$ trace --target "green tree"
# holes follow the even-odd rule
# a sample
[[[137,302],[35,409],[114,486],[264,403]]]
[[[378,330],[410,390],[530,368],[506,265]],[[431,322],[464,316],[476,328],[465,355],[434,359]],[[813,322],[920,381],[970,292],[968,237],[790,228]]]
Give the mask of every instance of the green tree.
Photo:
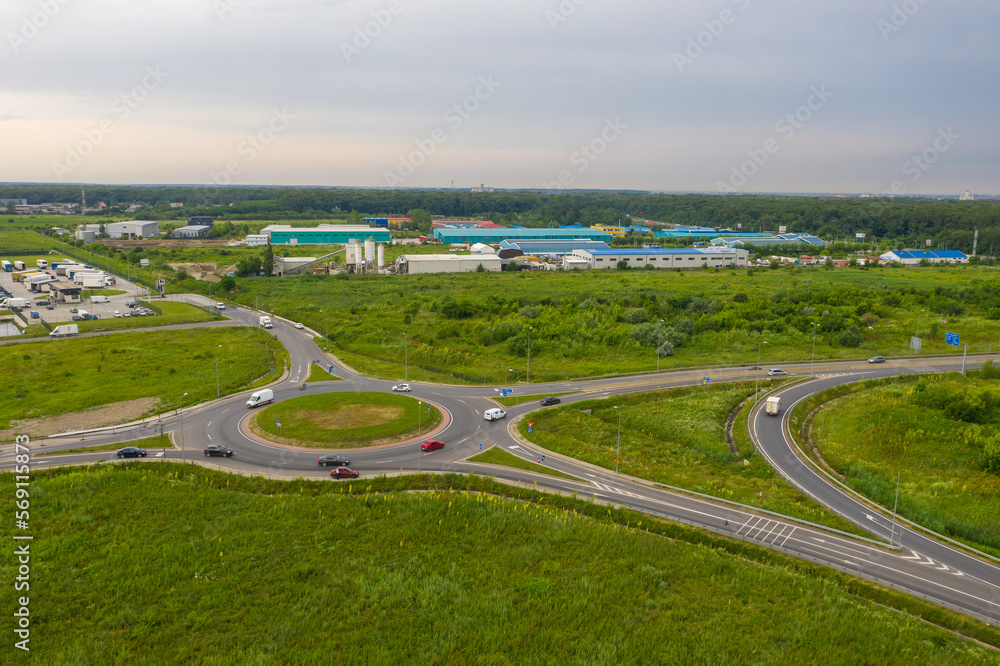
[[[220,281],[219,286],[221,290],[227,291],[231,291],[236,288],[236,283],[234,279],[228,275],[223,277]]]
[[[486,270],[482,263],[479,263],[476,269],[476,272],[481,273],[487,272],[486,271]]]
[[[263,264],[263,271],[265,276],[269,277],[273,274],[274,262],[274,255],[272,246],[269,241],[264,251]]]
[[[363,218],[361,214],[356,210],[352,210],[347,217],[347,223],[354,225],[359,225],[363,224]]]
[[[412,223],[416,230],[426,234],[431,232],[432,226],[432,217],[431,213],[423,209],[410,209],[407,214],[411,219]]]
[[[508,272],[516,272],[520,269],[516,261],[511,261],[505,266],[504,270]]]

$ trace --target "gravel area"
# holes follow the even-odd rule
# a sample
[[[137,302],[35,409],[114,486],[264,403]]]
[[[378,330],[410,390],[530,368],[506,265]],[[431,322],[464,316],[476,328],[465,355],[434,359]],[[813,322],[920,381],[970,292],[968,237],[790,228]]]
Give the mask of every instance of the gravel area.
[[[34,418],[11,422],[11,428],[7,430],[0,430],[0,441],[8,441],[19,435],[27,435],[37,437],[48,436],[64,432],[97,428],[127,423],[138,419],[155,408],[160,401],[159,397],[149,397],[115,403],[79,412],[55,416]]]

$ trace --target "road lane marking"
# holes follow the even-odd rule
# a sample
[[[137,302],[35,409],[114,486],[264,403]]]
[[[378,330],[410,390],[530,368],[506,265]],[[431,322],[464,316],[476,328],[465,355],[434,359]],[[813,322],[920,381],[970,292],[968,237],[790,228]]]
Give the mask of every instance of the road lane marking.
[[[222,413],[224,414],[228,412],[232,408],[226,408]]]
[[[796,530],[798,528],[794,526],[791,526],[791,530],[784,538],[782,542],[779,547],[784,547],[784,545]]]
[[[212,439],[211,435],[207,433],[206,434],[207,438],[211,441]]]
[[[391,460],[384,460],[380,461],[376,461],[375,465],[376,464],[381,464],[390,463],[393,461]]]
[[[212,421],[209,421],[206,426],[206,428],[207,428],[211,427],[212,423]]]

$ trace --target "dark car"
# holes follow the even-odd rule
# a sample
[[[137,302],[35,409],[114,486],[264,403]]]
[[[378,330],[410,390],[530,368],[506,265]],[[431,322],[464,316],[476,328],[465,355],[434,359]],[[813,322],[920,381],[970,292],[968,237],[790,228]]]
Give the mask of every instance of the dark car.
[[[437,440],[430,439],[420,444],[421,451],[431,451],[439,449],[444,447],[444,442]]]
[[[116,456],[119,458],[146,457],[147,453],[145,449],[132,446],[129,446],[117,451]]]
[[[550,396],[542,399],[539,403],[543,406],[546,406],[558,404],[561,402],[559,398]]]
[[[883,356],[874,356],[876,357],[869,358],[867,362],[870,364],[881,363],[885,363],[886,361],[885,357]]]
[[[339,467],[330,472],[331,477],[338,479],[343,478],[355,478],[359,476],[359,472],[353,469],[346,467]]]
[[[204,454],[207,456],[214,456],[231,457],[234,453],[232,449],[222,445],[209,445],[204,450]]]
[[[348,459],[340,455],[334,454],[328,454],[318,458],[318,464],[321,466],[329,466],[346,467],[351,463]]]
[[[84,319],[85,318],[79,315],[73,315],[72,317],[72,321],[83,321]]]

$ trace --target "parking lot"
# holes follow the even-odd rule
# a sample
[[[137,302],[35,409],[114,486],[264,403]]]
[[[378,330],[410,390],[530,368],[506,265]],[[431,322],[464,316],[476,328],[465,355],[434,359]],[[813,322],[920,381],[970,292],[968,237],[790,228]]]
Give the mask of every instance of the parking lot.
[[[53,325],[72,322],[74,314],[71,310],[83,310],[96,315],[101,319],[112,318],[115,310],[125,313],[131,311],[124,303],[136,300],[136,293],[144,293],[144,289],[119,277],[115,285],[106,289],[126,292],[126,293],[108,297],[109,303],[94,303],[89,300],[79,303],[57,303],[52,310],[46,309],[46,301],[35,301],[36,298],[48,296],[48,291],[32,292],[22,284],[14,281],[12,273],[0,271],[0,285],[15,298],[24,298],[36,303],[23,308],[23,314],[30,320],[29,312],[33,310],[39,313],[40,318]],[[59,277],[61,285],[69,282],[63,277]]]

